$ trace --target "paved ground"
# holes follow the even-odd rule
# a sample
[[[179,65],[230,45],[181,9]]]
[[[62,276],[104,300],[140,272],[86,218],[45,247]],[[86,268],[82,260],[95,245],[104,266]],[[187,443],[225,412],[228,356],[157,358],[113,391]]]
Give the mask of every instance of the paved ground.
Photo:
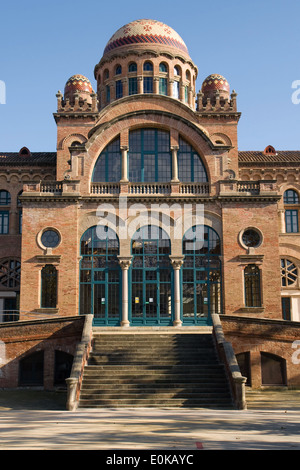
[[[64,409],[65,397],[63,393],[19,392],[0,392],[0,450],[133,450],[170,451],[187,450],[191,451],[210,450],[300,450],[300,392],[255,394],[249,395],[249,409],[245,411],[226,411],[194,409],[117,409],[79,410],[75,412],[69,412]]]

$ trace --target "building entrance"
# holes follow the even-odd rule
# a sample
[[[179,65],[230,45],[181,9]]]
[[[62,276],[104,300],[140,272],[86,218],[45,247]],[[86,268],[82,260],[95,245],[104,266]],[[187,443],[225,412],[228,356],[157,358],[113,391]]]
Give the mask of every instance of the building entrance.
[[[172,283],[173,275],[170,260],[171,248],[170,241],[167,235],[161,228],[154,226],[147,226],[138,230],[134,236],[132,242],[132,260],[130,272],[130,283],[131,287],[130,304],[130,320],[132,325],[171,325],[173,320],[172,297]]]

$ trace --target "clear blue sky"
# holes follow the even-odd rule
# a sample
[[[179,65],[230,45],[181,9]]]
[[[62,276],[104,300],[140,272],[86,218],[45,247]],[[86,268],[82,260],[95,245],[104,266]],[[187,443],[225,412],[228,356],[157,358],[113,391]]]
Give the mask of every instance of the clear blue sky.
[[[261,150],[270,144],[279,150],[300,150],[300,105],[292,104],[292,83],[300,78],[300,25],[300,0],[216,0],[212,2],[197,0],[152,0],[148,2],[136,0],[115,1],[90,0],[86,2],[75,0],[12,0],[1,4],[1,35],[0,80],[6,83],[6,104],[0,104],[0,152],[17,151],[24,145],[32,151],[56,151],[56,128],[52,113],[56,111],[56,94],[58,90],[63,91],[65,83],[70,76],[76,73],[87,75],[95,88],[94,67],[101,58],[105,45],[114,32],[125,24],[136,19],[149,18],[161,21],[169,25],[181,35],[198,70],[197,92],[201,87],[202,81],[211,73],[219,73],[225,76],[238,94],[238,107],[242,114],[239,126],[239,150]]]

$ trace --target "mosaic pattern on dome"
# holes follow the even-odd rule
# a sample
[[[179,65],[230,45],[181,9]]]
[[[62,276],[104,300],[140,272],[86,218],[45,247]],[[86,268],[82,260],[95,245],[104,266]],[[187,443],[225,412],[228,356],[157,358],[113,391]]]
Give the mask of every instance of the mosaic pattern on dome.
[[[222,75],[216,74],[210,74],[204,81],[202,85],[202,92],[208,91],[219,90],[230,91],[230,87],[228,82]]]
[[[127,45],[146,44],[152,44],[165,45],[176,48],[188,55],[187,47],[181,37],[172,28],[161,22],[153,20],[146,19],[142,20],[137,20],[127,24],[120,28],[111,38],[108,42],[103,53],[105,54],[119,47]]]
[[[74,91],[92,93],[93,91],[92,86],[90,82],[85,76],[78,74],[77,74],[70,77],[65,86],[65,92],[76,92]]]

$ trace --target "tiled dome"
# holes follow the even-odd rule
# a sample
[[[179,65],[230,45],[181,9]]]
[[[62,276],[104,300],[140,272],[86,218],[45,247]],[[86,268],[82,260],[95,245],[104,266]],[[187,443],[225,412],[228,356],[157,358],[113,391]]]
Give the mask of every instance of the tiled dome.
[[[120,28],[111,38],[105,47],[104,54],[108,53],[118,48],[125,46],[133,46],[149,44],[150,45],[165,46],[176,49],[185,55],[189,55],[187,47],[182,39],[172,28],[161,22],[148,19],[144,19],[131,22]]]
[[[84,76],[79,74],[76,74],[69,78],[67,82],[66,83],[64,91],[65,98],[72,97],[75,92],[82,93],[86,93],[88,94],[93,93],[93,89],[91,84],[89,80]]]
[[[202,91],[204,94],[207,93],[214,92],[218,90],[221,91],[230,93],[230,87],[228,81],[222,75],[216,74],[210,74],[204,81],[202,85]]]

